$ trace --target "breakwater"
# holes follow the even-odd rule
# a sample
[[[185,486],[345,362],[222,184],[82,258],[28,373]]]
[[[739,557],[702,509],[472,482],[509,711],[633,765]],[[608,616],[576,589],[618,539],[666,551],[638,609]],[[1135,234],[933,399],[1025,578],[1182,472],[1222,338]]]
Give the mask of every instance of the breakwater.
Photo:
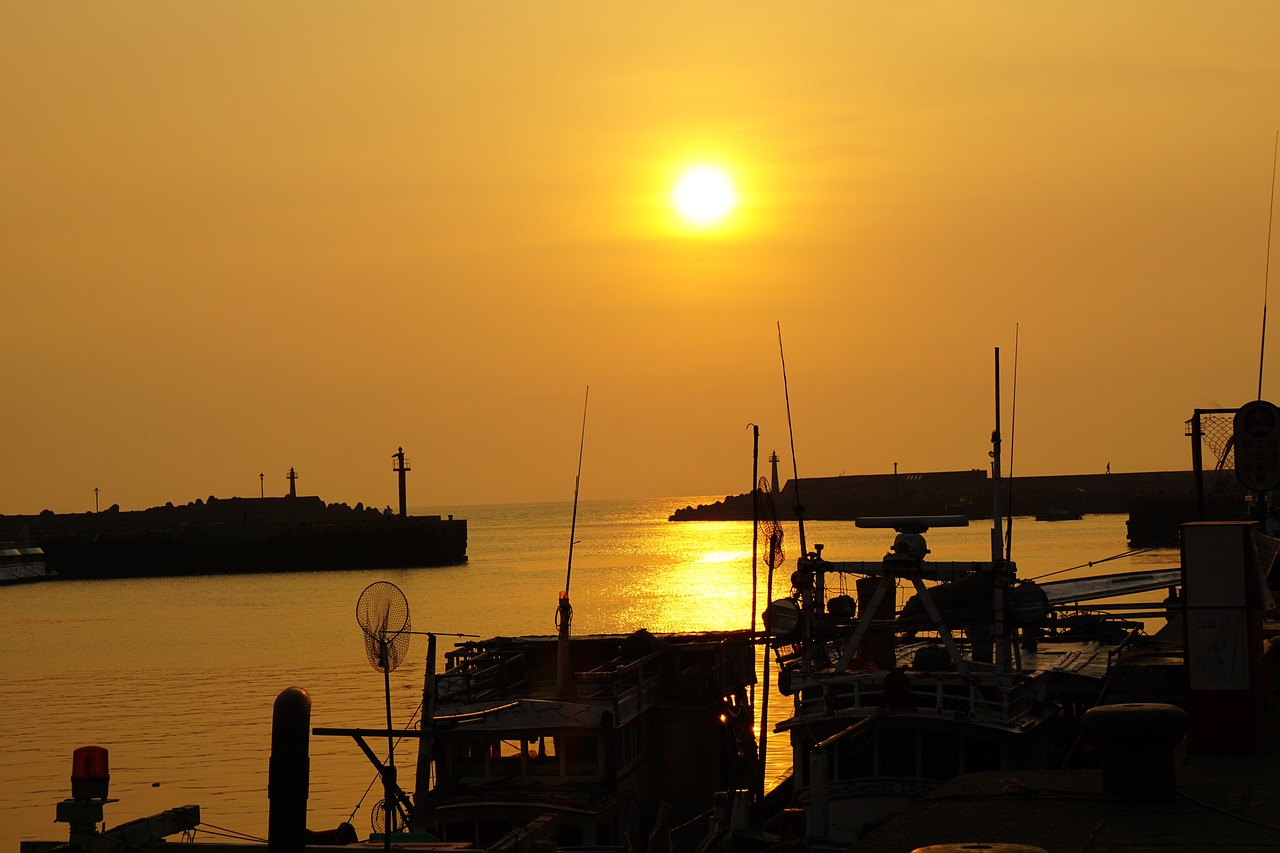
[[[1178,525],[1199,518],[1195,476],[1192,471],[1152,472],[1018,477],[1002,481],[1001,511],[1031,517],[1055,511],[1084,514],[1130,514],[1129,543],[1136,548],[1176,540]],[[973,519],[991,519],[994,509],[992,481],[985,470],[864,475],[810,478],[788,481],[774,500],[778,520],[796,520],[799,505],[806,520],[847,520],[868,516],[958,514]],[[1226,520],[1245,517],[1245,492],[1228,470],[1206,473],[1205,519]],[[670,516],[671,521],[718,520],[752,520],[754,511],[751,493],[728,496],[714,503],[677,509]]]
[[[49,568],[65,579],[418,567],[466,563],[467,533],[466,520],[433,516],[400,516],[361,505],[326,504],[318,497],[209,498],[182,505],[169,504],[138,511],[120,511],[116,505],[103,512],[0,516],[0,538],[38,543],[44,551]]]

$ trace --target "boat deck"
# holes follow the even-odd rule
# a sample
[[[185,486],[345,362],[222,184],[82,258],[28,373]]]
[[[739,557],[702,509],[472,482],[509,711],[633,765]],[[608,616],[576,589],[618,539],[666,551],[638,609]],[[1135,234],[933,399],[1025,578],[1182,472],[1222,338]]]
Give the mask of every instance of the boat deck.
[[[1280,715],[1272,711],[1264,747],[1255,756],[1188,755],[1183,746],[1175,753],[1176,797],[1114,798],[1105,794],[1101,770],[1011,771],[960,776],[849,847],[845,853],[898,853],[932,845],[969,844],[1022,844],[1057,853],[1199,853],[1208,849],[1236,853],[1271,853],[1280,848],[1280,824],[1274,807],[1280,800]]]

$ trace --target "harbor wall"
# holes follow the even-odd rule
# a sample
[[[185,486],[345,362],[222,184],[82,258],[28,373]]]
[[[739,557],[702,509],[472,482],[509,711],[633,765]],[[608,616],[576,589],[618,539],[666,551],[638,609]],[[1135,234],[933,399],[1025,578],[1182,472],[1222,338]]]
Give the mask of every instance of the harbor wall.
[[[303,497],[210,499],[125,512],[114,506],[102,512],[0,516],[0,539],[35,542],[44,550],[48,566],[63,579],[413,567],[466,563],[467,521],[437,516],[400,516],[360,505],[326,504],[318,497]]]
[[[1002,480],[1001,511],[1029,517],[1056,511],[1084,514],[1130,514],[1130,542],[1137,547],[1176,537],[1178,523],[1198,519],[1195,474],[1190,471],[1151,472],[1018,477]],[[857,475],[800,479],[788,481],[774,501],[778,520],[796,520],[796,504],[802,507],[805,520],[846,520],[870,516],[957,514],[973,519],[991,519],[995,505],[991,478],[984,469],[970,471]],[[1214,521],[1245,517],[1245,492],[1230,471],[1206,472],[1206,518]],[[751,520],[754,512],[751,494],[733,495],[711,504],[685,507],[672,513],[669,520]]]

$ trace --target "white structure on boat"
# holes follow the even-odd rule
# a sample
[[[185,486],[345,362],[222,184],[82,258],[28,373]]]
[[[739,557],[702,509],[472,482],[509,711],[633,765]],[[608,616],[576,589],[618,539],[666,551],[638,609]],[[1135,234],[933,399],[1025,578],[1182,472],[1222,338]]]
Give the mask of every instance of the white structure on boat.
[[[0,582],[5,584],[29,582],[56,577],[56,573],[49,569],[46,563],[44,551],[40,547],[32,545],[21,545],[13,543],[0,543]]]

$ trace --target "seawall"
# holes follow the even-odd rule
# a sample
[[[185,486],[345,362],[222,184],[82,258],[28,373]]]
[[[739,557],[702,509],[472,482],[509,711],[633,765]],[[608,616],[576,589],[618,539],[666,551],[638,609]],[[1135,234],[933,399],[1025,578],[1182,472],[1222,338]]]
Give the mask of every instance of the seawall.
[[[1191,471],[1153,472],[1017,477],[1002,481],[1001,510],[1020,516],[1033,516],[1057,510],[1083,514],[1130,513],[1130,544],[1140,548],[1176,537],[1178,524],[1198,517],[1195,476]],[[868,516],[959,514],[974,520],[992,518],[994,507],[992,481],[985,470],[864,475],[812,478],[788,481],[774,501],[778,520],[796,520],[797,497],[806,520],[847,520]],[[1206,518],[1220,520],[1245,517],[1244,490],[1236,481],[1232,471],[1206,473]],[[750,493],[729,496],[712,504],[677,509],[669,516],[672,521],[753,519],[753,499]]]
[[[211,499],[126,512],[114,507],[98,513],[18,515],[0,516],[0,539],[35,542],[44,550],[48,566],[64,579],[413,567],[466,563],[467,531],[466,520],[433,516],[401,517],[360,505],[326,504],[317,497]]]

